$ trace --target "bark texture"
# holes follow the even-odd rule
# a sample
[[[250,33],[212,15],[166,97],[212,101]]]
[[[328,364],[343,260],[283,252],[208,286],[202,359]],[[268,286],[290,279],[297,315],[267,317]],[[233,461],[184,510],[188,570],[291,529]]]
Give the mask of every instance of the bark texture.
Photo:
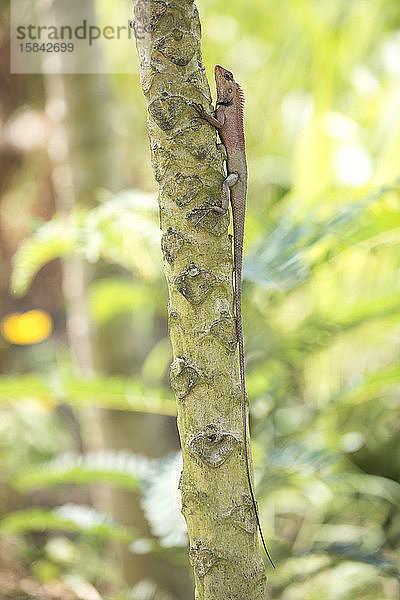
[[[190,560],[194,570],[197,600],[259,600],[265,598],[266,579],[264,566],[259,553],[257,528],[247,483],[244,463],[241,418],[241,398],[236,351],[237,342],[233,303],[232,260],[231,238],[228,234],[229,218],[211,213],[196,227],[196,209],[210,203],[221,203],[223,175],[223,153],[214,128],[197,117],[191,103],[201,103],[211,112],[210,92],[201,58],[200,41],[200,24],[197,9],[191,0],[134,0],[135,34],[140,62],[141,83],[147,103],[148,123],[153,169],[160,188],[160,219],[165,273],[169,290],[169,325],[174,357],[170,372],[172,386],[177,398],[179,427],[184,463],[181,479],[182,507],[190,536]]]

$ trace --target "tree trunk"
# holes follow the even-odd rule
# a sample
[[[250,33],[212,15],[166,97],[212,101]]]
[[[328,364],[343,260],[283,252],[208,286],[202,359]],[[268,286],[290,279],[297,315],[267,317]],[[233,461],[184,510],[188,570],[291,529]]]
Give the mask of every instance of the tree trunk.
[[[190,559],[193,566],[198,600],[259,600],[265,598],[266,579],[264,566],[259,553],[257,528],[245,473],[241,419],[241,398],[236,351],[236,331],[233,306],[232,251],[228,231],[229,218],[211,213],[196,226],[199,215],[193,210],[207,203],[222,202],[223,154],[217,144],[216,131],[207,123],[198,118],[190,103],[202,103],[210,111],[210,92],[201,58],[199,17],[195,5],[189,0],[175,0],[172,4],[159,0],[134,0],[135,34],[140,61],[142,88],[147,101],[148,125],[154,174],[160,188],[160,216],[165,273],[169,290],[169,324],[174,356],[170,374],[178,405],[178,421],[184,464],[180,483],[182,506],[190,537]]]

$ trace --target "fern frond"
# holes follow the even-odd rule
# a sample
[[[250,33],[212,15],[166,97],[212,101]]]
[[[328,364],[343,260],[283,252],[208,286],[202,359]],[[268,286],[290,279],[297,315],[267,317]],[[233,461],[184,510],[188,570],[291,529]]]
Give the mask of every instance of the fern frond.
[[[159,538],[160,546],[166,548],[186,546],[188,540],[186,524],[181,512],[181,498],[178,487],[179,479],[182,468],[182,459],[181,454],[177,453],[161,459],[153,460],[149,471],[145,477],[143,484],[143,496],[141,502],[145,515],[150,524],[152,533]]]
[[[85,455],[77,455],[73,453],[67,453],[60,456],[35,468],[31,468],[25,472],[18,475],[13,482],[16,488],[23,491],[58,485],[73,484],[88,485],[94,483],[108,483],[129,490],[138,491],[142,479],[149,469],[149,461],[145,457],[137,456],[131,453],[123,451],[103,450],[105,451],[91,452]]]
[[[11,533],[20,533],[22,534],[34,531],[42,531],[59,530],[97,536],[107,539],[115,539],[125,543],[132,541],[133,535],[129,530],[116,522],[107,515],[87,506],[71,504],[66,504],[52,510],[48,510],[36,508],[27,509],[14,512],[7,514],[0,523],[0,534]]]
[[[12,288],[15,294],[20,295],[25,294],[38,270],[51,260],[73,254],[77,254],[85,258],[90,262],[97,262],[100,258],[123,267],[149,282],[153,282],[161,273],[161,261],[159,254],[160,233],[156,217],[157,200],[155,195],[135,190],[127,190],[115,196],[107,195],[102,204],[90,210],[75,209],[67,216],[56,215],[53,219],[40,226],[34,234],[21,243],[14,259],[14,268],[12,276]]]

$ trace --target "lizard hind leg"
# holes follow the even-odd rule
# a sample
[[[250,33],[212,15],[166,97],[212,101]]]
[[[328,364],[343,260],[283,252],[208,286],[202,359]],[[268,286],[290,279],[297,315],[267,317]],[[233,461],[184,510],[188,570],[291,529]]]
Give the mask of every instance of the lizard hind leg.
[[[209,205],[205,206],[199,207],[192,211],[192,214],[201,213],[202,213],[199,219],[195,222],[195,226],[197,227],[210,212],[212,212],[217,213],[218,217],[219,217],[226,213],[226,210],[221,207],[222,206],[214,205]]]
[[[200,217],[195,223],[196,228],[210,212],[214,212],[218,214],[216,222],[214,226],[218,223],[219,218],[227,212],[229,205],[229,188],[236,184],[239,178],[238,173],[230,173],[226,178],[223,183],[222,190],[222,202],[221,206],[212,204],[194,209],[193,213],[203,213]]]
[[[228,188],[228,189],[237,183],[239,179],[239,174],[236,172],[233,172],[229,173],[223,183],[223,186]]]
[[[224,214],[228,211],[230,196],[230,188],[237,183],[239,177],[238,173],[233,172],[229,173],[223,182],[222,191],[222,204],[218,211],[216,211],[218,214],[214,227],[216,226],[220,218]]]

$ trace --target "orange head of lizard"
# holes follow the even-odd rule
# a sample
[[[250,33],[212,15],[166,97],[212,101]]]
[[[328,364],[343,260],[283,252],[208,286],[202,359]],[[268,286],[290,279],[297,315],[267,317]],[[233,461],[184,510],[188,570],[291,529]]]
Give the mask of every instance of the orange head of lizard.
[[[240,95],[240,90],[239,86],[235,81],[232,73],[219,65],[216,65],[214,70],[215,76],[217,95],[217,104],[227,105],[231,104],[237,95]]]

